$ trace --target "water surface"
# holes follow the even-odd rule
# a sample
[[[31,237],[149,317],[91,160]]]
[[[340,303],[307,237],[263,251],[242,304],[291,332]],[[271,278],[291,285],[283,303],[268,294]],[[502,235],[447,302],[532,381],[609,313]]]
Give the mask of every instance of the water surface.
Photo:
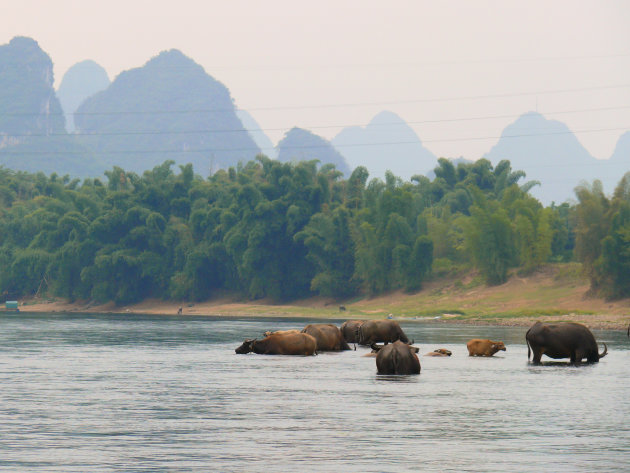
[[[598,364],[578,367],[556,362],[537,367],[528,363],[523,328],[458,326],[438,323],[401,322],[406,332],[421,348],[421,354],[442,346],[454,352],[452,358],[421,358],[422,371],[419,376],[377,376],[374,358],[363,357],[368,349],[306,357],[236,355],[233,348],[269,329],[301,328],[314,320],[100,315],[20,314],[0,316],[0,471],[93,472],[106,471],[391,472],[418,471],[533,472],[630,472],[630,341],[621,331],[594,331],[597,339],[608,344],[609,354]],[[508,349],[492,358],[468,358],[465,343],[475,337],[503,340]]]

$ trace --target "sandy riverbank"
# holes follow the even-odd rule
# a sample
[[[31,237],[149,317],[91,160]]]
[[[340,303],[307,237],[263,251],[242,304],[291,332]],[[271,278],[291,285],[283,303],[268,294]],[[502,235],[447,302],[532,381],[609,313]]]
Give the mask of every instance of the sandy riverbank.
[[[176,315],[181,306],[183,316],[223,316],[302,317],[348,319],[384,318],[390,315],[396,319],[424,321],[429,320],[441,323],[457,323],[528,326],[537,320],[548,321],[568,320],[583,323],[592,328],[626,330],[630,321],[630,299],[611,301],[588,296],[589,283],[569,270],[569,266],[555,265],[526,278],[514,276],[504,285],[490,287],[474,282],[473,276],[432,282],[415,294],[396,292],[376,297],[341,301],[316,297],[284,304],[279,304],[268,301],[241,301],[234,297],[223,297],[201,302],[175,302],[151,299],[134,304],[118,306],[112,303],[95,305],[82,301],[70,303],[63,301],[30,300],[20,307],[22,312],[126,313]],[[339,310],[342,304],[346,310]]]
[[[557,264],[548,266],[528,277],[512,276],[506,283],[499,286],[487,286],[477,281],[474,274],[428,282],[419,292],[409,294],[398,291],[375,297],[359,297],[342,301],[317,297],[281,304],[266,300],[258,301],[247,301],[228,295],[201,302],[178,302],[150,299],[134,304],[117,306],[113,303],[98,305],[84,301],[68,302],[60,300],[48,300],[34,299],[20,302],[22,312],[122,313],[177,315],[178,309],[182,308],[182,315],[209,316],[312,317],[346,319],[363,319],[392,317],[399,319],[480,324],[528,326],[537,320],[548,321],[569,320],[583,323],[592,328],[626,330],[630,321],[630,299],[611,301],[589,296],[589,283],[581,276],[577,264]]]
[[[431,321],[439,323],[460,323],[478,325],[496,325],[529,326],[537,320],[546,321],[573,321],[583,323],[594,329],[607,329],[626,330],[630,321],[630,316],[624,313],[580,314],[573,313],[546,315],[542,314],[531,316],[515,316],[490,314],[477,316],[462,316],[458,314],[445,313],[437,315],[418,315],[414,316],[393,314],[379,309],[363,311],[352,310],[340,311],[338,306],[325,305],[321,307],[291,305],[253,304],[230,302],[202,302],[189,305],[150,299],[137,304],[116,307],[113,303],[88,306],[84,303],[68,303],[63,301],[43,302],[32,301],[29,305],[21,307],[21,312],[45,312],[78,313],[178,315],[178,309],[182,307],[182,316],[286,317],[312,317],[342,319],[359,318],[363,319],[380,318],[391,315],[397,319],[413,321]]]

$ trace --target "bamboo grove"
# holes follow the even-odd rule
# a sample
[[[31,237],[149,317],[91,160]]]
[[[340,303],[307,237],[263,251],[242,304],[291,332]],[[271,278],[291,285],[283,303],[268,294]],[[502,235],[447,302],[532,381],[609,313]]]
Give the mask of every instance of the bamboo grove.
[[[389,173],[384,180],[370,179],[366,169],[358,166],[347,180],[331,165],[319,166],[319,162],[282,163],[260,155],[252,162],[217,172],[206,180],[194,174],[191,164],[174,169],[171,160],[140,176],[117,167],[105,173],[107,179],[73,180],[53,174],[15,172],[0,166],[0,289],[6,299],[42,295],[125,304],[151,297],[179,300],[203,300],[225,292],[251,299],[266,298],[281,301],[317,295],[340,299],[360,295],[373,295],[392,290],[418,291],[428,279],[465,270],[476,270],[487,284],[502,284],[512,270],[526,274],[549,262],[580,260],[594,291],[605,297],[630,296],[630,177],[623,177],[611,198],[605,195],[598,181],[576,187],[576,203],[545,207],[528,193],[536,182],[521,182],[525,173],[512,170],[508,160],[494,166],[487,160],[457,164],[440,158],[432,180],[419,175],[406,182]]]

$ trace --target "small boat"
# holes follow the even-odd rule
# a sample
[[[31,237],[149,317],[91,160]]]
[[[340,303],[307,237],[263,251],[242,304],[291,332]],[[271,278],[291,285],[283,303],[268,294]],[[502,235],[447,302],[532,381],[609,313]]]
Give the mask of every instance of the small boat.
[[[4,312],[19,312],[18,301],[5,301],[5,305]]]

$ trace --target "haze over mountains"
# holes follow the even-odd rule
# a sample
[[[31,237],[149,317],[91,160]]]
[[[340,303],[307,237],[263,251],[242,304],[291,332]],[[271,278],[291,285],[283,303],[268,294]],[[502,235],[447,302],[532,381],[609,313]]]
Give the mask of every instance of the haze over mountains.
[[[332,143],[344,156],[352,169],[362,165],[368,169],[371,177],[378,177],[383,179],[387,170],[391,171],[395,175],[406,180],[417,174],[424,175],[435,167],[437,163],[437,156],[423,146],[421,140],[408,124],[393,112],[383,111],[375,116],[366,127],[353,126],[345,128],[332,139]]]
[[[205,72],[203,68],[176,49],[161,53],[147,62],[144,66],[121,73],[108,88],[86,99],[75,113],[76,130],[83,135],[82,139],[109,166],[122,165],[124,155],[124,169],[136,172],[142,172],[170,159],[179,164],[192,163],[195,170],[203,175],[233,165],[237,162],[251,160],[261,151],[236,116],[234,105],[228,89]]]
[[[278,153],[271,140],[261,128],[257,121],[253,118],[251,114],[245,110],[239,109],[236,113],[241,122],[263,154],[273,159],[277,158]]]
[[[74,120],[74,113],[85,99],[107,88],[110,84],[109,78],[105,69],[92,60],[86,60],[72,66],[64,75],[57,92],[64,114],[66,121],[66,131],[71,132],[75,131]]]
[[[510,160],[513,169],[526,171],[527,179],[540,181],[541,185],[532,189],[531,194],[546,204],[554,201],[558,203],[574,196],[573,190],[581,181],[586,180],[590,183],[596,177],[603,181],[605,190],[611,192],[623,173],[612,174],[608,163],[595,159],[579,142],[563,122],[548,120],[539,113],[529,112],[519,117],[516,121],[505,128],[498,142],[484,157],[495,164],[502,159]]]
[[[278,144],[277,148],[278,152],[278,160],[285,162],[308,161],[315,159],[319,159],[322,164],[332,164],[347,178],[351,175],[351,170],[343,156],[325,139],[310,132],[310,131],[294,127],[285,136]]]
[[[11,169],[50,174],[54,172],[61,174],[69,173],[76,176],[102,175],[103,167],[91,152],[66,133],[64,116],[53,86],[53,62],[32,38],[15,37],[8,44],[0,46],[0,164]]]
[[[346,127],[330,141],[301,128],[292,128],[275,147],[262,128],[246,110],[238,110],[228,88],[205,72],[203,68],[178,50],[164,51],[140,67],[123,72],[110,83],[105,70],[93,61],[82,61],[68,70],[57,92],[53,90],[52,60],[33,39],[19,37],[0,47],[0,164],[13,169],[83,177],[100,177],[114,165],[140,173],[170,159],[179,164],[193,163],[194,171],[202,176],[252,159],[261,151],[272,158],[287,161],[319,159],[322,165],[332,164],[347,177],[356,166],[366,166],[372,178],[383,178],[387,169],[406,181],[416,174],[430,175],[439,158],[424,146],[417,133],[394,112],[380,112],[364,127]],[[574,198],[574,188],[582,181],[601,180],[609,195],[624,173],[630,169],[630,131],[621,135],[611,159],[594,159],[563,122],[549,120],[534,111],[521,116],[504,129],[498,142],[483,156],[495,164],[504,159],[511,160],[512,169],[526,171],[526,180],[538,180],[542,184],[530,192],[545,205]],[[481,156],[466,156],[471,161]]]

